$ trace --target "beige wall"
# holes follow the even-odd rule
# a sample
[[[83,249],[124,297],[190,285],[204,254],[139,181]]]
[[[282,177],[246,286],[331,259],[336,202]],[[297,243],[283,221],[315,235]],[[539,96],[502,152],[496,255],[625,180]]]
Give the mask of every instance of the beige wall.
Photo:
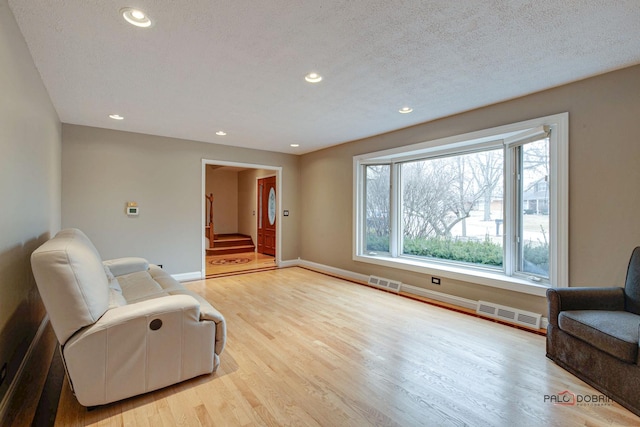
[[[202,206],[202,159],[279,167],[283,167],[283,205],[293,212],[297,211],[299,190],[298,181],[298,156],[133,133],[64,124],[62,128],[63,143],[62,156],[62,214],[64,227],[76,227],[85,230],[105,259],[130,255],[144,257],[155,263],[161,263],[170,274],[201,272]],[[299,229],[295,219],[283,228],[282,256],[284,260],[297,258]],[[124,212],[126,201],[136,201],[141,209],[138,217],[128,218]]]
[[[301,255],[303,259],[364,274],[373,274],[400,280],[405,283],[476,300],[481,299],[546,314],[545,299],[473,284],[444,279],[440,286],[431,285],[424,275],[352,261],[352,156],[469,132],[567,111],[570,123],[569,208],[569,273],[571,286],[623,285],[628,259],[633,248],[640,244],[640,194],[636,188],[640,181],[640,65],[510,101],[409,128],[304,155],[301,159]]]
[[[20,363],[44,316],[44,310],[32,276],[29,257],[30,253],[60,228],[60,167],[61,133],[59,120],[22,36],[5,0],[0,0],[0,229],[0,367],[6,362],[8,367],[8,377],[0,387],[0,401],[3,397]]]
[[[213,208],[214,228],[216,234],[238,233],[238,171],[230,170],[212,165],[207,165],[205,195],[213,194],[214,198]],[[207,216],[207,222],[209,217]]]

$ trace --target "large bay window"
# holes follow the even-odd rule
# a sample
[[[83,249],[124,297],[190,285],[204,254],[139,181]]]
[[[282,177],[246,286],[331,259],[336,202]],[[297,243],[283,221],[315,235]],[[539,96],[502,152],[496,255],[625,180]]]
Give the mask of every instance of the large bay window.
[[[354,157],[354,260],[373,263],[540,295],[549,287],[567,286],[568,150],[568,117],[567,113],[477,132]]]

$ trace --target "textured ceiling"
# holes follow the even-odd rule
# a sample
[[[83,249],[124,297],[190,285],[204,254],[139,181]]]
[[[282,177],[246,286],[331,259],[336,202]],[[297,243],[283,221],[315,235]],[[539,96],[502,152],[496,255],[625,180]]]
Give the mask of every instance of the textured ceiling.
[[[231,1],[189,0],[157,1],[149,0],[8,0],[62,122],[299,154],[473,109],[627,66],[640,63],[640,0],[424,0],[404,1],[382,0],[235,0]],[[124,22],[118,11],[127,5],[143,9],[155,22],[151,28],[141,29]],[[313,70],[323,75],[325,80],[314,86],[302,78]],[[415,109],[411,114],[398,114],[398,109],[406,105]],[[119,122],[107,118],[114,112],[126,118]],[[220,128],[229,134],[223,137],[214,135]]]

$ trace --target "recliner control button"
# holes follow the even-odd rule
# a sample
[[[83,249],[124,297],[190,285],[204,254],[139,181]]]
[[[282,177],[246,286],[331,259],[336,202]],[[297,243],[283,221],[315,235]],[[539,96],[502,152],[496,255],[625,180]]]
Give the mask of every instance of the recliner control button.
[[[155,319],[151,321],[149,326],[151,330],[155,330],[153,331],[160,329],[162,326],[162,321],[159,319]]]

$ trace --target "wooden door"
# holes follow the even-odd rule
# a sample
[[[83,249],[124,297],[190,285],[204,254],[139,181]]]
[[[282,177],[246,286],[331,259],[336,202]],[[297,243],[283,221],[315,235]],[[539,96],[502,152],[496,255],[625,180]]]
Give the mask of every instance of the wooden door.
[[[258,252],[268,255],[276,256],[276,223],[278,207],[277,208],[276,185],[276,176],[264,178],[258,180],[258,186],[257,190],[258,200],[257,207],[258,205],[258,228]]]

